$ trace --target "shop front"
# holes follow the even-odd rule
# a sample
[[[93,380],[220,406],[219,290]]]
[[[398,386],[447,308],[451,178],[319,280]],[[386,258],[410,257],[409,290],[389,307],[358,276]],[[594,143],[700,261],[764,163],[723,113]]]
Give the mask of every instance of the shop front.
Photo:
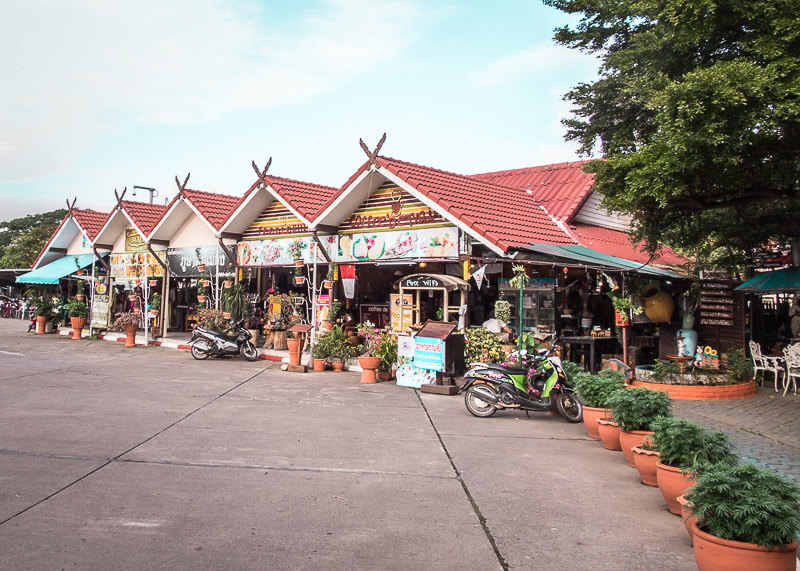
[[[234,279],[235,272],[232,264],[220,245],[192,247],[170,248],[165,252],[169,274],[167,299],[168,303],[166,310],[169,330],[176,331],[189,331],[196,319],[196,311],[201,308],[219,308],[225,279]]]

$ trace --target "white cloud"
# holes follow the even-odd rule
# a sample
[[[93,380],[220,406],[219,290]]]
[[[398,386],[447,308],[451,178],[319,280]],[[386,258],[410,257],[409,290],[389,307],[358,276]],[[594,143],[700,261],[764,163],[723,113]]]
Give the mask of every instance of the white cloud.
[[[267,3],[244,0],[143,0],[138,2],[102,0],[66,1],[28,0],[6,3],[0,25],[0,72],[4,85],[0,93],[0,182],[65,171],[82,153],[88,141],[99,134],[113,133],[128,121],[157,125],[190,125],[215,120],[244,109],[294,104],[329,91],[405,50],[424,16],[423,9],[407,1],[322,0],[312,5],[298,2]]]
[[[469,78],[475,85],[488,87],[497,86],[527,80],[534,76],[551,78],[560,70],[583,70],[583,74],[589,79],[595,75],[598,62],[594,56],[589,55],[549,42],[538,44],[530,48],[516,52],[494,61],[488,65],[472,72]]]

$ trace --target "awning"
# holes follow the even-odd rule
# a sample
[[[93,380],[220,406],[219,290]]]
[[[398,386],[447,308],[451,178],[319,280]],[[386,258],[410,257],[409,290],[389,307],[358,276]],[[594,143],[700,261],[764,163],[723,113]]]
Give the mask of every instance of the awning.
[[[665,270],[649,265],[618,257],[605,254],[578,244],[568,245],[536,244],[531,244],[520,249],[524,251],[535,253],[588,265],[603,267],[612,270],[627,272],[632,271],[642,274],[666,278],[680,279],[687,277],[678,273]]]
[[[94,254],[89,254],[67,255],[48,264],[17,277],[15,282],[20,283],[49,284],[57,284],[60,278],[75,272],[92,264],[95,258]]]
[[[800,290],[800,267],[796,266],[792,266],[787,268],[764,272],[747,281],[735,288],[736,291],[760,293],[775,293],[789,291]]]

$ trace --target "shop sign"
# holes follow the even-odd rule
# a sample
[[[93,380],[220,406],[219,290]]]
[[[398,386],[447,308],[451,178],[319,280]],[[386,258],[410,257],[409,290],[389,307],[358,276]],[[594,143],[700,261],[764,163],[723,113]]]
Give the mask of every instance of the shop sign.
[[[734,282],[725,270],[705,270],[702,275],[699,320],[700,325],[730,327],[735,326],[735,312],[733,294]]]
[[[149,277],[163,277],[164,273],[163,268],[152,254],[140,252],[141,253],[126,252],[124,253],[113,253],[110,255],[111,277],[121,279],[125,279]],[[165,252],[157,252],[158,256],[163,259]]]
[[[197,266],[204,263],[206,267],[205,273],[212,277],[217,275],[217,269],[223,270],[227,267],[228,259],[218,245],[213,246],[205,246],[194,248],[189,247],[185,248],[176,248],[167,250],[167,263],[171,275],[177,277],[197,277],[204,273],[198,270]]]
[[[410,331],[413,323],[413,298],[412,294],[390,294],[390,322],[392,331]],[[401,314],[403,326],[401,330]]]
[[[378,328],[384,328],[390,321],[390,316],[389,305],[383,304],[360,304],[360,322],[363,323],[368,321]]]
[[[139,233],[134,229],[126,229],[125,242],[125,250],[128,252],[147,251],[147,244]]]
[[[441,225],[444,221],[442,216],[418,199],[405,192],[399,187],[392,183],[385,183],[373,192],[371,196],[360,206],[339,227],[340,232],[368,229],[384,229],[417,228],[432,225]]]
[[[396,385],[415,388],[419,388],[423,385],[434,384],[436,381],[436,372],[415,366],[414,356],[415,352],[415,337],[408,335],[398,335],[398,368],[396,374]]]
[[[272,202],[248,228],[243,234],[243,240],[251,240],[258,239],[265,236],[287,236],[308,235],[309,231],[307,226],[285,206],[277,200]]]
[[[409,288],[422,289],[444,288],[445,286],[441,280],[435,276],[427,275],[423,276],[413,276],[402,280],[399,284],[399,288],[405,289]]]
[[[317,296],[316,301],[316,326],[318,327],[322,322],[327,321],[330,311],[331,302],[330,298],[331,297],[327,294]]]
[[[414,362],[415,367],[433,371],[444,371],[444,354],[445,344],[444,340],[428,337],[420,337],[415,337]]]
[[[442,258],[458,258],[458,242],[459,232],[457,228],[452,226],[398,231],[388,231],[369,233],[339,234],[338,239],[338,249],[332,257],[338,261],[374,261],[395,259]]]
[[[251,240],[239,242],[237,246],[237,259],[238,265],[243,267],[292,265],[298,255],[305,263],[311,263],[317,248],[315,243],[311,237],[300,237],[296,238],[275,238],[260,240]],[[319,257],[317,261],[322,261],[323,257]]]

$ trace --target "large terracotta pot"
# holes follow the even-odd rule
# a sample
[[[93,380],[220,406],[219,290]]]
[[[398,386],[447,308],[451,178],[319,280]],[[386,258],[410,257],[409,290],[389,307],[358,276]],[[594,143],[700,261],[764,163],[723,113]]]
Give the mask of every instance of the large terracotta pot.
[[[699,571],[714,571],[722,569],[740,571],[760,570],[781,571],[796,570],[798,542],[794,542],[787,545],[768,548],[753,544],[723,539],[711,535],[702,530],[694,523],[692,527],[695,558]]]
[[[127,337],[126,338],[125,347],[131,347],[135,346],[135,341],[136,333],[138,329],[138,325],[131,325],[126,327],[126,333]]]
[[[586,431],[589,435],[589,438],[593,438],[596,440],[600,440],[600,433],[597,427],[597,420],[601,418],[607,418],[611,416],[611,411],[606,408],[596,408],[592,406],[583,405],[583,422],[586,426]]]
[[[82,331],[86,323],[87,317],[70,317],[71,325],[73,329],[73,340],[80,340]]]
[[[46,329],[46,324],[48,320],[48,316],[36,316],[36,334],[44,334]]]
[[[377,382],[376,377],[376,371],[380,364],[380,357],[373,357],[368,356],[357,358],[362,369],[362,374],[360,382],[366,384],[372,384]]]
[[[683,474],[681,469],[663,464],[660,461],[656,463],[657,469],[657,478],[658,486],[668,506],[670,512],[676,515],[681,515],[681,507],[677,500],[678,496],[683,495],[694,486],[695,477]]]
[[[334,372],[342,372],[344,369],[344,362],[338,361],[333,361],[331,364]]]
[[[314,358],[312,362],[313,362],[313,370],[316,372],[321,372],[325,371],[325,360],[323,359],[318,359]]]
[[[670,323],[674,308],[674,302],[671,296],[667,293],[660,290],[656,284],[649,284],[642,289],[641,294],[645,315],[655,323]]]
[[[597,422],[600,439],[601,439],[605,448],[609,450],[617,451],[621,451],[620,438],[620,432],[619,425],[612,420],[606,419],[598,419]]]
[[[655,487],[658,487],[657,476],[657,470],[656,465],[660,456],[660,452],[653,450],[646,450],[636,446],[632,450],[634,454],[634,462],[639,473],[642,484]]]
[[[632,448],[640,446],[646,437],[652,435],[653,431],[628,431],[620,430],[620,444],[628,465],[635,468],[634,454]]]
[[[692,510],[692,503],[691,505],[683,494],[677,498],[677,500],[681,507],[681,513],[684,525],[691,539],[693,539],[693,531],[692,527],[697,523],[697,519]]]
[[[300,365],[300,348],[302,340],[299,338],[288,338],[288,336],[286,340],[289,353],[290,361],[290,365]]]

